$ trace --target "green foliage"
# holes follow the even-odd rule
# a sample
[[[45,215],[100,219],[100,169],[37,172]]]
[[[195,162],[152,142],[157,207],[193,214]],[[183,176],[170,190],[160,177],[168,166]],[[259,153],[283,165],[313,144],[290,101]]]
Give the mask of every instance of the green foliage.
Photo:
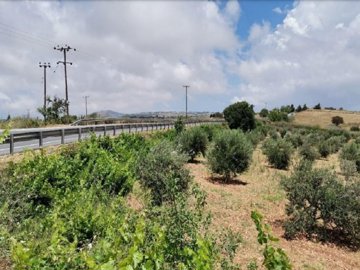
[[[0,144],[1,144],[6,140],[9,135],[10,137],[10,131],[9,127],[6,127],[5,130],[4,129],[0,135]]]
[[[257,237],[259,245],[265,245],[263,253],[264,258],[263,265],[269,270],[278,270],[276,269],[283,270],[292,269],[292,266],[288,257],[284,251],[280,248],[276,248],[272,246],[271,242],[277,242],[280,240],[274,237],[271,232],[270,226],[266,224],[263,224],[263,219],[262,215],[255,211],[251,211],[251,217],[255,225],[258,232],[258,237]]]
[[[335,240],[344,242],[349,245],[358,247],[360,243],[360,201],[358,196],[359,188],[358,184],[353,183],[345,186],[341,184],[334,174],[325,169],[313,169],[310,162],[302,162],[295,170],[292,176],[283,179],[282,183],[287,193],[288,203],[286,211],[289,218],[285,225],[285,235],[291,239],[300,234],[305,235],[310,238],[315,237],[325,240]]]
[[[223,113],[224,117],[228,124],[231,130],[232,129],[240,129],[245,132],[254,129],[256,125],[255,118],[255,114],[253,108],[253,106],[244,101],[240,102],[237,102],[225,108]]]
[[[320,110],[321,108],[321,106],[319,102],[318,104],[313,107],[313,109]]]
[[[291,156],[293,152],[293,150],[292,146],[289,142],[282,138],[276,139],[268,138],[264,143],[262,149],[263,153],[265,154],[267,158],[269,163],[273,166],[278,169],[287,169],[290,163]]]
[[[284,137],[285,140],[291,143],[294,148],[297,148],[303,145],[304,141],[304,139],[302,135],[297,132],[291,133],[288,132]]]
[[[266,108],[264,108],[260,111],[259,115],[264,118],[268,116],[269,112]]]
[[[360,127],[358,126],[351,126],[350,128],[350,132],[351,131],[357,132],[360,131]]]
[[[336,126],[340,126],[339,125],[344,123],[344,121],[342,117],[338,116],[336,116],[332,117],[332,120],[331,120],[333,124],[335,124]]]
[[[356,142],[352,142],[345,145],[344,146],[341,151],[340,156],[339,154],[340,159],[346,159],[344,160],[354,161],[356,165],[357,171],[360,172],[360,145],[355,143]]]
[[[273,122],[286,121],[288,121],[288,113],[280,110],[276,108],[272,110],[271,110],[268,115],[268,119]]]
[[[176,121],[175,122],[174,127],[177,135],[178,134],[179,134],[185,130],[185,124],[182,118],[183,117],[178,117]]]
[[[239,246],[242,241],[242,238],[240,234],[229,229],[228,229],[221,235],[220,240],[220,249],[222,254],[226,254],[228,256],[222,258],[220,263],[221,267],[222,270],[237,270],[241,269],[240,265],[233,262],[236,254],[236,252]]]
[[[176,152],[172,144],[165,141],[156,145],[145,155],[140,158],[137,167],[137,175],[142,186],[151,190],[152,202],[155,205],[160,205],[168,201],[174,201],[176,194],[187,191],[191,180],[191,178],[188,171],[183,168],[184,165],[188,159],[188,156]]]
[[[325,158],[335,150],[332,150],[332,147],[330,143],[329,144],[329,140],[325,140],[325,141],[320,142],[318,146],[318,151],[321,157]]]
[[[237,173],[241,173],[245,171],[249,166],[251,161],[252,153],[253,149],[251,144],[244,133],[234,130],[224,130],[218,134],[214,139],[212,145],[207,153],[209,167],[212,172],[219,174],[223,176],[225,181],[229,181],[232,175],[236,176]]]
[[[190,129],[189,129],[181,133],[178,138],[177,143],[179,147],[179,150],[189,156],[191,161],[193,161],[196,156],[201,153],[204,157],[205,156],[205,152],[207,148],[208,142],[208,136],[204,131],[204,130],[199,127],[195,127]]]
[[[319,154],[316,148],[312,146],[308,143],[305,143],[300,147],[299,152],[300,156],[301,156],[305,159],[311,161],[313,161],[319,157]]]
[[[42,114],[46,122],[55,123],[70,123],[76,120],[77,116],[67,116],[66,113],[66,109],[68,105],[68,104],[65,99],[57,98],[59,97],[54,96],[54,98],[47,97],[46,102],[47,100],[47,104],[46,108],[42,107],[40,107],[37,109],[40,114]]]
[[[207,135],[208,141],[211,142],[217,133],[224,129],[224,127],[220,125],[212,125],[208,124],[210,125],[201,125],[199,128],[204,131]]]

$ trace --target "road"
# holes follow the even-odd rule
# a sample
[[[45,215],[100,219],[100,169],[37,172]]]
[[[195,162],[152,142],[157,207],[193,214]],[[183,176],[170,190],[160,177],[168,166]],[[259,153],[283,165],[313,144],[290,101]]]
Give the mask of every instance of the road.
[[[17,142],[15,138],[14,149],[14,153],[17,153],[32,149],[37,149],[41,148],[39,144],[39,139],[31,139]],[[15,136],[26,133],[35,133],[53,131],[58,131],[62,129],[74,129],[74,127],[65,128],[42,128],[20,129],[15,129],[11,130],[11,134]],[[47,137],[43,139],[43,147],[61,145],[61,135],[54,135],[56,136]],[[125,129],[118,127],[116,130],[116,134],[125,133],[134,133],[142,131],[140,127],[136,128],[137,127],[125,128]],[[76,142],[80,139],[78,134],[70,134],[64,136],[64,144]],[[0,145],[0,155],[6,155],[10,154],[10,143],[5,143]],[[91,133],[89,132],[81,132],[81,140],[89,137]],[[97,136],[104,135],[104,131],[98,131],[94,132]],[[105,131],[107,135],[113,135],[113,129]],[[155,126],[153,130],[160,129],[160,125],[156,127]],[[144,126],[143,130],[145,131],[148,129]],[[86,126],[81,126],[81,128],[86,128]],[[170,129],[174,126],[170,125]],[[79,126],[75,128],[80,128]],[[0,134],[2,131],[0,129]]]

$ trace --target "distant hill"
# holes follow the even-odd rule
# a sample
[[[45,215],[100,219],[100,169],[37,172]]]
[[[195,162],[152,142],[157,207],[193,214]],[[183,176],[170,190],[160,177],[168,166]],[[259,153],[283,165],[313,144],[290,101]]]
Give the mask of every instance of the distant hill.
[[[104,118],[120,118],[124,116],[124,115],[125,114],[121,113],[115,111],[109,110],[101,110],[103,111],[94,112],[99,116],[97,117]]]
[[[293,123],[302,125],[311,126],[318,126],[324,128],[333,126],[331,122],[332,117],[337,116],[341,116],[344,120],[344,124],[341,125],[341,127],[348,129],[352,126],[360,126],[360,112],[356,112],[341,110],[318,110],[310,109],[303,112],[295,113]]]

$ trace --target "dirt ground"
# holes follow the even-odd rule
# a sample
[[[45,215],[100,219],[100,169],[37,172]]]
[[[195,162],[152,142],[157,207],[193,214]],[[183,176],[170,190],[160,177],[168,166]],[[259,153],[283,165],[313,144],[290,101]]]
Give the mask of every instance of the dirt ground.
[[[262,260],[262,248],[256,241],[257,233],[250,216],[252,210],[256,210],[264,216],[265,222],[271,225],[274,235],[280,238],[280,242],[277,245],[284,249],[289,256],[294,269],[322,270],[329,269],[337,269],[350,270],[360,269],[360,251],[355,252],[343,247],[338,247],[333,244],[318,243],[303,239],[288,241],[283,237],[284,232],[282,225],[286,217],[285,211],[286,197],[279,184],[281,176],[289,174],[289,172],[274,169],[268,166],[265,159],[260,150],[255,150],[253,157],[253,161],[249,170],[245,173],[239,176],[229,184],[225,184],[212,181],[211,175],[206,166],[204,158],[198,163],[187,164],[195,180],[208,193],[207,208],[213,214],[213,220],[212,229],[222,231],[228,227],[239,232],[243,238],[243,242],[240,247],[237,254],[236,261],[242,265],[242,269],[246,269],[246,265],[252,260],[255,260],[260,267]],[[325,165],[338,169],[337,160],[336,156],[330,156],[328,160],[321,160],[315,165],[321,167]]]

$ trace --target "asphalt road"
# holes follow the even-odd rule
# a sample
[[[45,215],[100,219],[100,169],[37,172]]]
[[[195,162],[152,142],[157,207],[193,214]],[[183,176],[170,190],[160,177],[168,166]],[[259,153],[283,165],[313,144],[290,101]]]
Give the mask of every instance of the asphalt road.
[[[41,148],[39,145],[39,139],[33,139],[25,141],[15,141],[14,146],[14,153],[22,152],[26,150],[37,149]],[[59,130],[59,128],[33,128],[29,129],[17,129],[11,130],[11,134],[20,134],[25,133],[45,131],[54,130]],[[43,147],[61,145],[61,135],[58,136],[48,137],[43,139]],[[141,128],[132,127],[129,131],[129,128],[123,129],[122,128],[116,129],[116,134],[125,133],[133,133],[140,132]],[[73,134],[64,136],[64,144],[70,143],[77,142],[79,138],[78,134]],[[0,155],[6,155],[10,154],[10,143],[5,143],[0,145]],[[85,139],[89,137],[91,133],[84,133],[84,131],[81,135],[81,139]],[[104,131],[97,131],[94,133],[98,136],[104,135]],[[106,135],[113,135],[113,130],[108,130]],[[144,128],[144,132],[148,129]],[[72,129],[75,127],[69,127]],[[87,126],[82,126],[83,128]],[[0,134],[2,131],[0,129]]]

